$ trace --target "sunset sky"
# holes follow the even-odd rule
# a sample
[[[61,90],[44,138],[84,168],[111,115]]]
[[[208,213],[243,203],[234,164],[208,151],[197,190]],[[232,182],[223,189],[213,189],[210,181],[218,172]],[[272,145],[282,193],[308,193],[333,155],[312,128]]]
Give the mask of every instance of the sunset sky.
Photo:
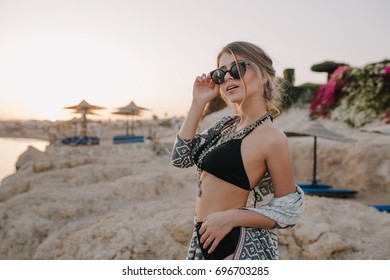
[[[351,1],[343,0],[299,0],[295,1],[229,0],[167,0],[163,1],[99,0],[0,0],[0,119],[69,119],[73,117],[64,107],[78,104],[83,98],[94,105],[107,107],[102,113],[105,118],[114,117],[110,114],[115,108],[126,106],[132,99],[138,105],[152,110],[144,115],[179,116],[185,114],[190,103],[194,76],[215,69],[215,58],[220,49],[229,42],[239,40],[250,41],[264,48],[273,59],[279,77],[285,68],[295,68],[297,85],[307,82],[325,83],[325,74],[315,73],[310,70],[311,65],[327,60],[341,61],[358,67],[390,57],[389,15],[390,1],[384,0]]]

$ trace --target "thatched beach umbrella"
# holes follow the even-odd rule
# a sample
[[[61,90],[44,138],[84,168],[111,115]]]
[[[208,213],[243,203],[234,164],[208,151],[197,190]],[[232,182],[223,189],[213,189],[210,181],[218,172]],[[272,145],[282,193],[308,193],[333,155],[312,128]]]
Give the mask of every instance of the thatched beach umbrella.
[[[76,110],[72,113],[81,113],[82,115],[82,129],[81,134],[82,137],[86,137],[87,118],[86,115],[89,114],[93,114],[97,115],[92,111],[97,110],[104,109],[106,108],[94,105],[89,104],[87,101],[83,100],[77,105],[65,107],[63,108],[66,109],[71,109]]]
[[[382,134],[386,135],[390,135],[390,124],[386,125],[378,126],[377,127],[361,128],[360,131],[367,132]]]
[[[317,169],[317,138],[323,138],[336,141],[345,142],[355,142],[356,140],[351,139],[339,134],[333,132],[324,127],[319,121],[314,121],[310,123],[309,127],[303,130],[294,132],[286,131],[285,130],[285,134],[289,137],[306,136],[310,136],[314,137],[314,141],[313,164],[313,177],[312,182],[310,187],[318,187],[318,182],[316,177]]]
[[[127,105],[128,106],[118,108],[118,111],[114,112],[113,113],[113,114],[126,115],[126,134],[128,137],[129,133],[129,125],[128,120],[129,116],[132,116],[131,135],[135,134],[134,133],[134,116],[138,116],[141,115],[142,111],[149,110],[149,109],[138,106],[132,101]]]

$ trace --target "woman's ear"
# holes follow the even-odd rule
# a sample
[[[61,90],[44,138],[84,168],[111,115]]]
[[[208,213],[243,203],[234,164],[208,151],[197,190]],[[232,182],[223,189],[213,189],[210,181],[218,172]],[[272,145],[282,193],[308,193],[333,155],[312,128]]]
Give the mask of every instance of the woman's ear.
[[[263,76],[262,81],[264,87],[268,81],[268,78]]]

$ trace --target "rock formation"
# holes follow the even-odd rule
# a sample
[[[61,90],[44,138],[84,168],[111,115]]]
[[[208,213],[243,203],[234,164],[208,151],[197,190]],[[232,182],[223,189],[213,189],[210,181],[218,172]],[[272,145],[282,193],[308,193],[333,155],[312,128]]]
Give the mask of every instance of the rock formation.
[[[30,148],[19,158],[17,172],[4,180],[0,189],[0,259],[184,259],[191,234],[196,194],[196,168],[178,169],[170,165],[170,155],[163,149],[157,154],[147,142],[127,145],[104,145],[88,147],[49,146],[44,153]],[[294,228],[279,231],[281,259],[388,259],[390,255],[390,236],[388,232],[390,224],[390,215],[379,211],[354,199],[335,199],[306,196],[306,208],[303,217]],[[390,193],[389,175],[390,157],[386,136],[374,137],[370,134],[353,132],[353,137],[359,137],[359,142],[349,145],[324,140],[319,143],[319,175],[322,180],[340,186],[359,190],[363,194],[373,192],[386,196]],[[294,163],[294,172],[301,178],[311,175],[311,139],[296,139],[291,142],[291,150]],[[279,122],[282,126],[289,122],[281,116]],[[293,124],[299,126],[299,116]],[[172,140],[176,132],[172,130]]]

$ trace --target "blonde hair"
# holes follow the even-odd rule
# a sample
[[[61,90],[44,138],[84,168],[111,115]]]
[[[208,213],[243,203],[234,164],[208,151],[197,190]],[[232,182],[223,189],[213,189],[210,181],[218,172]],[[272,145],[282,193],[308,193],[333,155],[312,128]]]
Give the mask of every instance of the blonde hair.
[[[248,60],[256,72],[260,80],[267,79],[267,81],[264,85],[263,89],[263,93],[264,99],[266,103],[268,112],[274,117],[280,114],[282,106],[282,101],[281,94],[276,85],[275,72],[273,65],[272,59],[259,47],[251,43],[247,42],[240,41],[236,41],[229,44],[224,47],[220,52],[217,58],[217,64],[219,68],[219,61],[222,55],[226,53],[231,53],[237,62],[236,55],[239,55]],[[226,97],[222,94],[222,98],[226,101]],[[246,88],[244,83],[245,91],[246,93]],[[238,109],[236,106],[236,112]]]

